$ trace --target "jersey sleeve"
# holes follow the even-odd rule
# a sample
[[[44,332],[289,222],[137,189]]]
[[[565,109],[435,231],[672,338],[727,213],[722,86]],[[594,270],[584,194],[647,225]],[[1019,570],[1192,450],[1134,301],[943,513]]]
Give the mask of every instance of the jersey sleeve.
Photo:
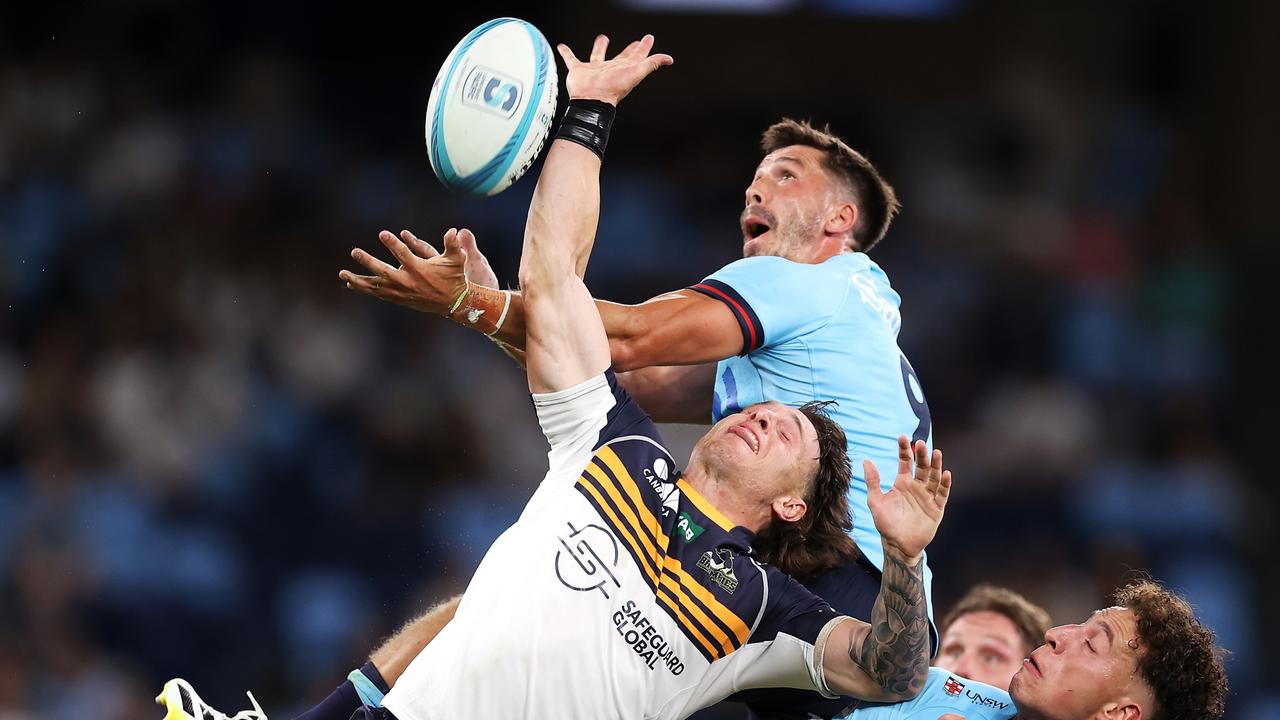
[[[612,439],[630,435],[645,435],[661,445],[661,439],[652,420],[619,383],[613,370],[609,369],[573,387],[550,393],[535,393],[531,396],[541,428],[550,445],[548,478],[564,476],[575,477],[580,473],[593,452]]]
[[[828,699],[837,697],[826,682],[823,664],[823,652],[827,639],[836,626],[850,618],[839,614],[827,603],[810,592],[792,578],[769,566],[761,566],[764,584],[764,607],[745,648],[748,658],[744,664],[738,689],[782,687],[816,691]]]
[[[844,303],[850,286],[848,282],[834,283],[825,275],[833,270],[817,265],[808,265],[770,256],[758,256],[735,261],[689,288],[725,304],[733,314],[743,334],[742,356],[766,346],[776,345],[823,326]]]

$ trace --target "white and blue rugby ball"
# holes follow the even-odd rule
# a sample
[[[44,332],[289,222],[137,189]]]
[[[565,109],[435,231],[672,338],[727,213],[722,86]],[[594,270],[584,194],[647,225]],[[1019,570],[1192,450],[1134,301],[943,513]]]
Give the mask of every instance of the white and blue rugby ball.
[[[549,43],[538,29],[526,21],[513,18],[498,18],[485,23],[468,33],[448,56],[435,79],[426,113],[425,134],[432,169],[443,184],[452,190],[477,195],[493,195],[503,191],[528,170],[544,147],[554,118],[558,89],[558,70]]]

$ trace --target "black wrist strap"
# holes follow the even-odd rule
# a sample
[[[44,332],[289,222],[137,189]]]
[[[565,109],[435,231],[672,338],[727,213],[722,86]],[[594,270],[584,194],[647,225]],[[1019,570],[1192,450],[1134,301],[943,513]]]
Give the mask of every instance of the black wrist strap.
[[[607,146],[611,129],[616,113],[616,106],[602,101],[577,99],[570,101],[556,136],[582,145],[593,151],[601,160]]]

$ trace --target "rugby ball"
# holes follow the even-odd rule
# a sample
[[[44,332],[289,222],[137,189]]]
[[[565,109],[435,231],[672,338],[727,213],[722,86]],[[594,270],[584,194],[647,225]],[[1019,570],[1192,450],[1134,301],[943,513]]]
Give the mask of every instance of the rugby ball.
[[[454,191],[478,195],[493,195],[506,189],[529,169],[545,145],[554,117],[558,90],[558,72],[549,43],[538,29],[526,21],[513,18],[500,18],[484,23],[467,34],[453,49],[436,76],[430,96],[425,123],[425,138],[432,169],[443,184]]]

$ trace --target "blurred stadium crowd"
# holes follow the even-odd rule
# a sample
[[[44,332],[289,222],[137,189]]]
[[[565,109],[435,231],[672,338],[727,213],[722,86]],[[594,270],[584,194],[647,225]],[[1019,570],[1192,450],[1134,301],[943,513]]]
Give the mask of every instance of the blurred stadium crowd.
[[[433,180],[418,132],[433,71],[458,36],[506,7],[428,19],[350,18],[333,8],[309,12],[139,2],[0,22],[0,720],[159,717],[149,699],[171,675],[197,679],[204,697],[229,710],[249,687],[276,718],[328,692],[379,638],[429,600],[460,589],[490,541],[513,519],[545,468],[544,447],[517,367],[473,333],[344,291],[336,276],[353,244],[376,249],[376,231],[407,227],[428,239],[451,225],[471,226],[504,281],[513,282],[531,178],[493,200],[451,196]],[[633,301],[694,282],[740,253],[736,219],[762,127],[785,113],[826,121],[880,165],[904,201],[904,212],[874,255],[904,298],[902,344],[921,376],[958,489],[931,553],[940,612],[977,580],[1013,586],[1066,622],[1080,618],[1137,569],[1185,592],[1231,652],[1229,717],[1258,719],[1280,715],[1280,685],[1259,668],[1277,628],[1261,611],[1278,597],[1266,555],[1275,542],[1274,483],[1248,455],[1256,434],[1241,363],[1249,314],[1238,288],[1251,274],[1210,191],[1231,179],[1216,155],[1235,143],[1204,132],[1202,61],[1234,41],[1229,24],[1205,41],[1194,4],[1125,3],[1103,24],[1087,8],[1039,13],[1008,2],[973,2],[934,20],[858,20],[801,8],[783,18],[655,15],[607,8],[599,24],[554,5],[527,14],[554,41],[654,31],[678,64],[625,103],[604,170],[602,225],[587,284],[602,298]],[[804,32],[874,37],[856,52],[884,64],[848,73],[849,89],[812,76]],[[971,68],[967,88],[917,87],[922,77],[950,87],[955,63]],[[729,67],[735,77],[716,90],[702,83]],[[761,29],[748,53],[736,34]]]

